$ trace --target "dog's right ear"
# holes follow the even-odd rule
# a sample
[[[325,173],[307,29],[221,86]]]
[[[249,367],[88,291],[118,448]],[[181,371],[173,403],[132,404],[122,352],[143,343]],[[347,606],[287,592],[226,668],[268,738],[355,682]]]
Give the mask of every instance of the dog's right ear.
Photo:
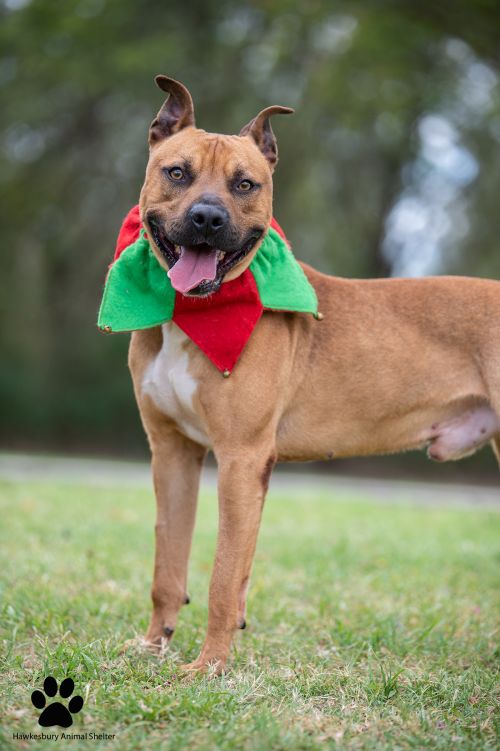
[[[249,136],[256,144],[267,160],[269,164],[271,171],[273,171],[278,161],[278,152],[276,139],[270,123],[270,117],[277,114],[294,114],[294,109],[277,105],[273,105],[262,110],[257,116],[241,129],[239,136]]]
[[[194,110],[193,102],[190,94],[187,88],[181,83],[173,79],[163,75],[159,75],[154,79],[158,87],[170,95],[163,105],[158,114],[151,124],[149,132],[149,142],[151,147],[160,141],[171,136],[186,127],[195,125]]]

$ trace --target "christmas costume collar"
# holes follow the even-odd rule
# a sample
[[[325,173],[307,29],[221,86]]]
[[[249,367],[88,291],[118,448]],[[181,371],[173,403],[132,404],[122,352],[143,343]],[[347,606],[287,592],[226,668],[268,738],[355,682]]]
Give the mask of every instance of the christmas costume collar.
[[[222,284],[218,291],[205,298],[187,297],[175,291],[166,272],[151,249],[139,216],[139,207],[135,206],[126,217],[119,234],[114,259],[108,272],[98,318],[98,327],[104,332],[126,332],[151,328],[172,320],[193,340],[224,375],[229,375],[264,310],[309,313],[318,316],[316,294],[290,249],[283,232],[277,223],[273,221],[248,269],[235,279]]]

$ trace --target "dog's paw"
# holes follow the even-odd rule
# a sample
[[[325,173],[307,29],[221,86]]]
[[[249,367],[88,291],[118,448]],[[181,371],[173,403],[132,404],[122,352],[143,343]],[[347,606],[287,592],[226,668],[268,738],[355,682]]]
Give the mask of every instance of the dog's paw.
[[[226,665],[226,661],[219,659],[207,660],[201,657],[192,662],[181,666],[180,670],[183,676],[187,679],[192,679],[198,676],[205,676],[209,678],[214,678],[221,675],[225,672]]]
[[[140,635],[125,641],[119,651],[120,654],[124,654],[132,651],[151,654],[158,656],[163,656],[168,649],[168,645],[169,639],[166,637],[161,637],[158,639],[153,641]]]

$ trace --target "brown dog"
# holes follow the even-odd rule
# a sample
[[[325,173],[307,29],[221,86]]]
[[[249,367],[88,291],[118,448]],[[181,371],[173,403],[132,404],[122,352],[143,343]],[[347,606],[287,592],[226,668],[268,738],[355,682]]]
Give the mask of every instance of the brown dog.
[[[157,506],[155,571],[152,591],[153,613],[146,639],[155,645],[172,636],[180,607],[187,602],[186,578],[202,460],[210,448],[218,462],[219,534],[209,597],[208,633],[199,658],[187,668],[204,671],[212,663],[221,672],[226,662],[234,630],[245,626],[246,596],[264,499],[275,461],[310,460],[405,451],[428,446],[429,456],[440,461],[464,457],[490,441],[500,462],[500,282],[465,278],[348,280],[326,276],[304,265],[305,272],[316,291],[324,321],[302,314],[264,313],[231,377],[226,379],[174,323],[132,334],[129,362],[138,404],[150,445]],[[183,84],[158,76],[157,84],[170,94],[150,128],[150,157],[140,200],[141,215],[153,250],[166,269],[178,261],[179,246],[190,246],[190,252],[207,253],[218,247],[217,276],[190,290],[190,295],[207,295],[248,268],[272,216],[272,172],[277,160],[276,144],[268,116],[292,111],[276,106],[263,111],[236,136],[210,134],[195,127],[191,96]]]

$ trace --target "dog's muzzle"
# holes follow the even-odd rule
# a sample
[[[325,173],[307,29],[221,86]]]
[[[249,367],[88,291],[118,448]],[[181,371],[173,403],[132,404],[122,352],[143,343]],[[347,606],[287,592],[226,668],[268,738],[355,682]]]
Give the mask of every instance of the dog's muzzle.
[[[203,205],[195,204],[188,213],[194,231],[199,232],[202,225],[207,231],[206,241],[184,243],[173,236],[168,236],[164,227],[164,223],[153,214],[146,217],[155,243],[165,259],[169,268],[168,275],[175,290],[185,295],[207,296],[218,290],[226,273],[249,253],[263,235],[265,228],[255,227],[236,250],[223,249],[217,246],[217,238],[220,229],[221,239],[227,226],[228,219],[220,208],[209,204]]]

